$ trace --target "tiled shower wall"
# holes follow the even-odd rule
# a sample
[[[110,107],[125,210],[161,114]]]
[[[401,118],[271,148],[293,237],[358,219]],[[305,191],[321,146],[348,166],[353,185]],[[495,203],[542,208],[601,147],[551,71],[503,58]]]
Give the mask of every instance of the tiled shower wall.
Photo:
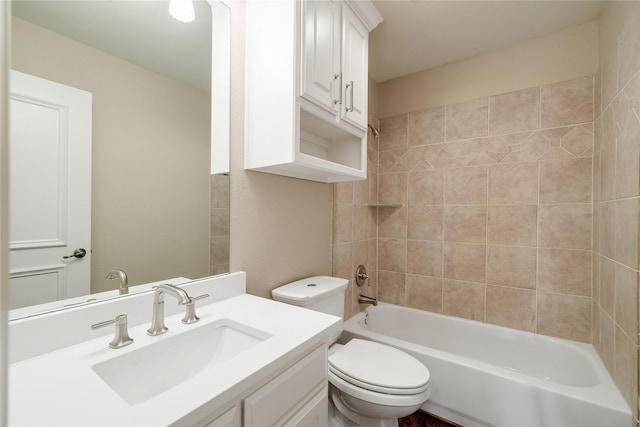
[[[215,174],[211,175],[210,188],[211,193],[210,198],[211,202],[210,245],[210,274],[214,275],[229,272],[230,217],[229,174]]]
[[[402,205],[398,207],[381,208],[378,221],[378,297],[383,301],[543,334],[587,342],[591,341],[592,187],[593,123],[593,78],[585,77],[577,79],[403,115],[382,120],[379,147],[379,202]]]
[[[332,275],[350,280],[345,297],[345,318],[349,318],[364,308],[357,303],[359,294],[375,297],[377,293],[376,279],[377,275],[377,232],[376,227],[377,207],[371,206],[377,202],[377,165],[378,139],[369,131],[367,145],[367,168],[368,172],[367,179],[363,181],[340,183],[334,184],[332,208],[333,212],[332,237]],[[359,264],[364,265],[370,278],[361,288],[357,287],[354,278],[356,269]],[[378,121],[370,116],[369,121],[373,126],[378,126]]]
[[[600,60],[600,82],[596,106],[594,166],[594,231],[594,242],[593,343],[618,387],[637,416],[638,392],[638,279],[639,262],[638,241],[640,175],[640,7],[636,7],[635,12],[627,20],[613,44],[604,48],[605,53]]]

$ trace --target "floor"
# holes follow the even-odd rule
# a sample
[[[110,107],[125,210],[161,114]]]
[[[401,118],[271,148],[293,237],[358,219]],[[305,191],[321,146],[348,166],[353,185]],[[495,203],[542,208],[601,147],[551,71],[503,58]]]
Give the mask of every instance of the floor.
[[[406,417],[399,419],[399,427],[463,427],[461,426],[445,420],[433,415],[420,410]]]

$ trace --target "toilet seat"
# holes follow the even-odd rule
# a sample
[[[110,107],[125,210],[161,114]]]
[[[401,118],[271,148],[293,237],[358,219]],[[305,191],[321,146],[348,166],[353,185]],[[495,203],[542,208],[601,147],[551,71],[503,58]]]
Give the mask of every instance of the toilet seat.
[[[347,384],[376,393],[397,396],[407,396],[420,395],[428,391],[430,383],[430,374],[427,368],[415,358],[395,348],[375,342],[358,339],[353,339],[329,355],[329,374],[338,382]]]

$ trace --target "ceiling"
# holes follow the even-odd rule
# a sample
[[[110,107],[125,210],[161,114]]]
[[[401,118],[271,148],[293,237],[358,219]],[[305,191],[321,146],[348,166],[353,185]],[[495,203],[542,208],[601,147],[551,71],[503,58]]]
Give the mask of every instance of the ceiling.
[[[384,21],[370,34],[369,63],[369,74],[378,84],[387,80],[443,65],[539,36],[591,21],[598,17],[605,1],[568,1],[556,0],[510,1],[404,0],[373,0]]]
[[[205,0],[194,1],[196,19],[190,23],[183,23],[171,18],[168,12],[169,0],[145,0],[141,1],[111,0],[12,0],[12,13],[20,18],[121,58],[145,68],[206,91],[210,91],[211,67],[211,8]]]
[[[596,19],[605,1],[523,0],[467,1],[447,0],[373,0],[384,20],[370,35],[369,75],[376,81],[380,82],[464,59],[478,54]],[[168,0],[123,1],[119,0],[53,1],[13,0],[13,12],[17,16],[147,68],[207,90],[210,83],[211,17],[205,0],[196,0],[196,20],[188,25],[174,20],[168,16]]]

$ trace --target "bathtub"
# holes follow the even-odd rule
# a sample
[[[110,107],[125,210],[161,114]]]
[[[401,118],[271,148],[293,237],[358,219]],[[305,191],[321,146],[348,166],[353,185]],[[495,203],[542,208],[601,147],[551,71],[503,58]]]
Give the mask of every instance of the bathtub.
[[[362,338],[391,345],[412,355],[425,364],[431,373],[431,398],[422,406],[423,410],[468,427],[481,426],[610,427],[618,426],[631,427],[633,423],[632,413],[591,345],[564,340],[388,304],[381,303],[376,307],[371,307],[344,322],[343,343],[353,338]]]

